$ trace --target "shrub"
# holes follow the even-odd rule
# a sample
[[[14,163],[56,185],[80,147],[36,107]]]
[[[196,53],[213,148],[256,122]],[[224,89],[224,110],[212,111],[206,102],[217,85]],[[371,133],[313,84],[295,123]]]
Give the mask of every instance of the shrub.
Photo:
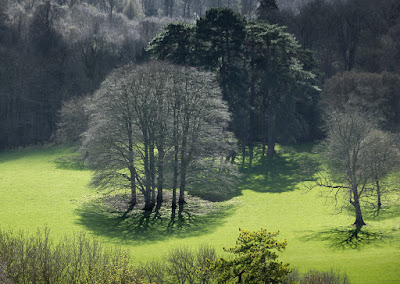
[[[50,233],[48,228],[43,230],[38,230],[36,234],[32,236],[27,236],[23,232],[15,233],[8,231],[0,231],[0,279],[1,283],[41,283],[142,283],[137,275],[136,271],[131,263],[127,252],[116,249],[110,249],[102,246],[98,240],[89,237],[83,233],[77,234],[71,238],[65,238],[62,242],[55,244],[50,238]]]
[[[350,284],[348,277],[345,273],[341,273],[332,269],[333,270],[327,271],[323,271],[311,270],[306,273],[302,275],[296,270],[293,270],[288,276],[284,283],[290,284],[288,283],[311,284]]]
[[[210,263],[215,260],[215,250],[211,247],[203,244],[196,252],[186,247],[179,247],[172,250],[168,253],[163,261],[155,261],[149,262],[141,267],[141,274],[146,283],[213,283],[214,274],[209,271]]]

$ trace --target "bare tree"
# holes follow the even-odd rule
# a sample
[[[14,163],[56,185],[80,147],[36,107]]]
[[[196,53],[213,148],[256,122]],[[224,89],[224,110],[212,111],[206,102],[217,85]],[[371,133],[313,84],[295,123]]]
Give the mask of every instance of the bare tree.
[[[392,173],[399,169],[400,161],[400,152],[396,144],[396,139],[392,134],[375,129],[369,134],[364,143],[367,151],[363,151],[360,158],[363,163],[364,163],[370,177],[370,184],[371,188],[369,194],[376,200],[372,203],[376,209],[376,213],[378,216],[382,206],[382,197],[395,189],[389,186],[385,185],[385,177],[390,173]]]
[[[176,208],[176,191],[179,186],[179,204],[185,203],[184,196],[194,174],[193,168],[196,162],[205,161],[215,161],[228,155],[230,145],[225,137],[233,137],[230,133],[225,131],[229,118],[227,107],[222,101],[220,92],[214,76],[210,73],[198,71],[192,68],[181,67],[156,62],[139,66],[130,65],[119,69],[107,78],[95,95],[88,108],[91,114],[89,128],[85,133],[85,138],[82,149],[88,153],[87,163],[93,168],[95,173],[92,183],[99,187],[109,187],[130,188],[132,194],[130,210],[136,204],[136,188],[142,193],[145,201],[144,210],[152,210],[155,204],[156,187],[158,191],[157,202],[162,203],[162,192],[165,183],[172,184],[175,198],[171,207]],[[222,168],[221,163],[208,164],[216,172]],[[163,174],[170,169],[174,171],[172,175]],[[226,173],[229,167],[224,167]],[[172,181],[166,179],[172,176]],[[213,181],[221,182],[217,178]]]
[[[327,137],[324,143],[325,148],[323,152],[323,157],[328,169],[330,175],[329,180],[320,178],[317,182],[319,185],[331,188],[336,191],[336,196],[341,190],[345,193],[354,209],[356,217],[354,224],[357,228],[361,228],[365,223],[363,219],[360,202],[368,190],[368,184],[370,180],[370,174],[368,168],[362,161],[363,152],[368,151],[365,142],[368,136],[374,128],[374,126],[365,115],[354,109],[348,109],[341,111],[331,111],[327,116]]]

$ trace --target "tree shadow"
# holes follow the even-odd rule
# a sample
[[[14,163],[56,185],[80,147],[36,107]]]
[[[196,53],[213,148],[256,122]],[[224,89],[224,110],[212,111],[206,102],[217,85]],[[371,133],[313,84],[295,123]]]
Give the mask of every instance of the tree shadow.
[[[310,181],[317,170],[317,168],[308,166],[314,163],[314,160],[309,152],[298,152],[289,148],[285,148],[285,151],[272,157],[262,157],[250,167],[242,167],[241,172],[243,175],[240,187],[242,189],[250,189],[257,192],[263,192],[278,193],[295,190],[297,184],[303,181]]]
[[[99,200],[95,200],[90,202],[86,203],[77,210],[79,217],[78,224],[82,225],[97,235],[106,237],[118,243],[124,243],[132,245],[139,245],[145,243],[157,241],[162,241],[169,238],[176,237],[183,238],[202,235],[213,231],[224,222],[224,219],[232,213],[232,208],[228,206],[222,207],[209,213],[205,214],[195,212],[188,206],[181,207],[177,210],[173,210],[166,205],[157,207],[152,211],[144,211],[137,208],[123,217],[122,212],[117,210],[111,210]]]
[[[324,231],[314,232],[301,238],[304,241],[324,241],[328,242],[330,248],[337,250],[356,249],[360,249],[367,246],[371,245],[378,246],[382,245],[388,242],[393,239],[391,232],[374,231],[374,230],[365,227],[359,228],[353,227],[343,227],[335,228]]]
[[[55,159],[54,158],[54,162],[55,164],[57,169],[71,170],[75,170],[79,171],[84,170],[86,169],[83,157],[78,153],[73,153],[66,156],[62,156]]]

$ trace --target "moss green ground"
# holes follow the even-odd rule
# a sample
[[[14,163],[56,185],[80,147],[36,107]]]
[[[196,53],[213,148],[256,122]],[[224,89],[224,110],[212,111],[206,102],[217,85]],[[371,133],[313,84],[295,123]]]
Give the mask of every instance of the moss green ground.
[[[349,246],[344,242],[349,236],[353,219],[351,212],[344,211],[338,214],[331,203],[321,196],[321,189],[308,190],[300,180],[307,180],[306,174],[299,170],[298,163],[309,155],[302,149],[298,149],[294,152],[283,154],[271,161],[256,162],[251,169],[244,167],[239,195],[230,201],[233,205],[226,211],[203,218],[194,219],[181,228],[177,227],[170,231],[159,230],[154,233],[143,234],[126,223],[120,223],[116,220],[108,219],[88,205],[100,195],[95,190],[87,186],[91,173],[86,170],[78,170],[55,161],[59,157],[68,153],[67,149],[33,149],[14,151],[0,154],[0,228],[5,229],[32,231],[45,226],[49,227],[54,237],[59,239],[62,235],[84,230],[100,237],[107,243],[121,245],[129,249],[136,261],[144,261],[163,256],[173,247],[182,245],[193,247],[206,243],[215,247],[222,254],[222,247],[233,245],[238,235],[238,228],[253,230],[264,228],[273,231],[280,230],[280,237],[288,240],[288,246],[281,259],[304,271],[311,268],[322,270],[334,268],[347,273],[353,283],[400,283],[400,222],[399,203],[390,210],[384,210],[378,219],[366,214],[367,226],[360,242],[351,242]]]

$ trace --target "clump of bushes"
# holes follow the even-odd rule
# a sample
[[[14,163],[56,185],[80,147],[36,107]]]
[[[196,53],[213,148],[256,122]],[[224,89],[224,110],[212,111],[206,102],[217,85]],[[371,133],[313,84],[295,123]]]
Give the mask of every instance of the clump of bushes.
[[[132,284],[147,283],[155,284],[198,283],[206,284],[219,283],[270,283],[345,284],[350,284],[347,275],[334,271],[322,272],[313,270],[302,275],[296,270],[289,269],[287,264],[283,264],[277,261],[277,256],[274,251],[282,251],[287,243],[275,240],[276,233],[270,233],[265,230],[254,232],[242,230],[235,247],[225,250],[236,255],[229,259],[217,258],[214,248],[204,245],[197,250],[181,247],[173,249],[162,259],[153,261],[137,266],[133,265],[127,252],[120,249],[113,249],[101,245],[99,241],[82,233],[66,237],[56,245],[50,238],[49,229],[43,229],[32,235],[25,235],[21,232],[4,231],[0,230],[0,284],[34,283],[58,284],[71,283],[78,284],[82,283],[121,284],[128,283]]]
[[[293,270],[288,276],[284,283],[287,284],[297,283],[300,284],[349,284],[351,283],[348,277],[345,273],[341,273],[332,269],[332,270],[328,271],[324,271],[310,270],[304,274],[300,274],[297,270]]]
[[[209,270],[211,264],[216,258],[215,249],[206,245],[202,245],[199,249],[195,251],[185,247],[180,247],[173,249],[167,254],[165,258],[161,260],[151,261],[145,264],[140,267],[140,273],[145,283],[216,283],[215,278],[216,274]]]
[[[89,237],[83,233],[77,234],[72,237],[67,237],[56,245],[50,238],[49,229],[43,230],[38,230],[35,235],[27,236],[21,232],[15,233],[8,231],[0,231],[0,283],[7,283],[109,283],[141,283],[140,279],[135,268],[132,263],[127,252],[119,249],[112,249],[102,246],[98,240]]]

